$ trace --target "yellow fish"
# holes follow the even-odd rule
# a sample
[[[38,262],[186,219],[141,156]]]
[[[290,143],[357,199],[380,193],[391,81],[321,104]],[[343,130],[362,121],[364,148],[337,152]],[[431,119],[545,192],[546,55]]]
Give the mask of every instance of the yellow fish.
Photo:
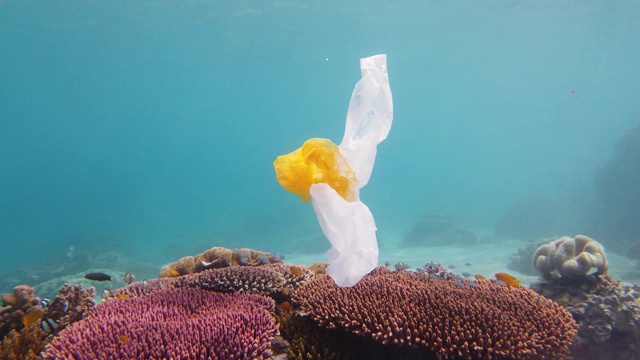
[[[43,310],[37,310],[29,312],[23,316],[23,325],[26,327],[37,321],[41,318],[43,314]]]
[[[521,282],[514,277],[506,273],[496,273],[495,275],[496,279],[502,281],[508,285],[508,286],[515,287],[519,287]]]
[[[180,273],[178,271],[174,269],[170,269],[169,272],[170,277],[176,277],[180,276]]]
[[[302,275],[302,270],[299,268],[295,266],[290,266],[289,270],[290,270],[293,275],[298,276]]]

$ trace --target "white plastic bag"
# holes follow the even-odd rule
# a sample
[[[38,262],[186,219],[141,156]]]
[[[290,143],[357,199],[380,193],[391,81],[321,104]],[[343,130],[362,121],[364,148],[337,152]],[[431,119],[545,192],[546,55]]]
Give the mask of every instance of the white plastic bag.
[[[355,285],[358,281],[378,265],[378,248],[375,234],[376,228],[374,219],[368,207],[359,200],[359,190],[355,201],[349,202],[339,195],[336,191],[325,183],[311,184],[310,193],[312,202],[319,222],[324,234],[333,246],[327,253],[328,267],[326,271],[339,286],[348,287]],[[358,181],[358,190],[368,183],[374,165],[377,144],[386,138],[392,123],[393,113],[392,98],[388,80],[385,54],[361,59],[362,79],[357,83],[352,94],[347,115],[345,134],[339,148],[341,154],[346,158]]]

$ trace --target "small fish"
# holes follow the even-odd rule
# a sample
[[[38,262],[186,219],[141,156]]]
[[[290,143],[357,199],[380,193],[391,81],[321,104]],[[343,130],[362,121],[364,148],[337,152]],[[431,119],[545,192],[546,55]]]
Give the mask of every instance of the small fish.
[[[68,311],[69,307],[69,302],[67,301],[65,301],[63,305],[63,312],[66,313]]]
[[[37,321],[41,318],[44,312],[43,310],[34,310],[36,311],[31,311],[24,315],[23,317],[23,321],[22,321],[24,326],[27,327]]]
[[[462,275],[456,275],[456,278],[459,280],[465,280],[465,277]]]
[[[441,279],[435,274],[431,274],[431,278],[437,280]]]
[[[575,94],[575,91],[574,90],[570,90],[570,92],[571,94]]]
[[[420,274],[420,279],[423,280],[429,280],[430,278],[430,277],[428,273],[423,271],[423,272],[418,273]]]
[[[467,262],[463,265],[468,266],[473,266],[471,263]]]
[[[390,266],[390,262],[388,261],[386,261],[384,265],[385,265],[386,269],[387,268]]]
[[[473,276],[471,273],[467,272],[462,272],[462,276],[466,277],[470,277]]]
[[[135,275],[134,275],[130,273],[126,273],[123,278],[123,281],[128,284],[130,284],[135,281]]]
[[[496,273],[495,276],[497,280],[500,280],[507,284],[508,286],[513,287],[519,287],[521,282],[514,277],[506,273]]]
[[[131,297],[127,294],[119,294],[114,297],[118,300],[128,299]]]
[[[487,278],[481,274],[477,274],[473,276],[476,278],[474,279],[479,280],[484,280]]]
[[[453,284],[457,287],[462,287],[464,286],[462,282],[458,281],[457,281]]]
[[[109,299],[113,298],[113,296],[112,292],[109,288],[105,288],[103,292],[102,291],[102,296],[101,296],[103,301],[109,300]]]
[[[280,304],[281,309],[286,311],[290,311],[292,310],[292,306],[290,302],[286,301],[284,301],[284,302]]]
[[[59,324],[59,320],[54,320],[50,318],[47,318],[42,320],[41,325],[42,330],[46,333],[50,333],[52,332],[57,328]]]
[[[468,285],[471,286],[475,286],[476,285],[476,281],[469,281]]]
[[[180,276],[180,272],[175,269],[170,269],[169,272],[170,277],[176,277]]]
[[[448,267],[452,269],[457,268],[457,266],[453,264],[449,265]]]
[[[128,343],[126,342],[130,341],[129,337],[128,337],[124,335],[120,335],[119,334],[118,339],[121,343]]]
[[[537,296],[536,301],[535,299],[535,304],[538,306],[542,305],[546,302],[545,299],[541,296]]]
[[[241,257],[238,261],[239,264],[243,265],[247,265],[249,260],[249,258],[247,257]]]
[[[394,267],[396,271],[402,271],[407,269],[411,267],[409,265],[402,262],[397,262]]]
[[[145,278],[142,282],[142,288],[143,292],[146,292],[149,287],[149,281],[146,279]]]
[[[290,266],[289,269],[292,274],[296,276],[299,276],[303,274],[302,270],[299,268],[295,266]]]
[[[113,276],[103,273],[88,273],[84,275],[84,278],[95,281],[111,281],[113,280]]]
[[[49,306],[51,302],[50,298],[49,298],[46,297],[41,299],[40,303],[43,309],[45,309]]]

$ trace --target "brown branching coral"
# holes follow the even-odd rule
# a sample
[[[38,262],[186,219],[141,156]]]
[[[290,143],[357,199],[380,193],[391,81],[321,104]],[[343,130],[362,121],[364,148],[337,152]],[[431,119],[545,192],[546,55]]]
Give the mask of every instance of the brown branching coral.
[[[39,297],[36,297],[32,287],[24,285],[16,287],[13,294],[3,294],[3,302],[7,304],[3,311],[4,329],[11,327],[12,329],[0,344],[0,359],[14,359],[18,360],[29,359],[41,359],[40,354],[50,339],[50,333],[46,333],[41,326],[41,321],[49,321],[56,326],[52,329],[54,335],[70,324],[82,319],[94,304],[94,288],[88,290],[79,285],[73,286],[65,284],[58,294],[44,310]],[[42,317],[30,323],[23,323],[23,316],[31,311],[38,311]]]
[[[24,326],[22,322],[24,315],[31,311],[37,311],[42,310],[40,303],[40,298],[36,296],[33,288],[27,285],[19,285],[14,288],[14,293],[12,294],[8,293],[2,294],[2,307],[0,307],[0,341],[14,329],[20,331]]]
[[[55,321],[58,325],[54,331],[55,334],[73,323],[83,319],[84,317],[95,304],[94,295],[95,297],[95,290],[93,287],[86,289],[80,285],[74,285],[64,284],[55,298],[51,302],[43,314],[43,318]]]
[[[0,359],[9,360],[31,360],[42,359],[40,354],[48,342],[46,335],[40,326],[39,322],[35,322],[28,327],[19,332],[16,330],[12,330],[0,344]]]
[[[405,349],[387,346],[375,342],[371,339],[360,336],[338,329],[327,329],[317,326],[316,322],[309,316],[302,316],[293,312],[284,311],[277,315],[277,319],[280,325],[280,332],[283,338],[288,341],[289,347],[287,351],[289,359],[302,360],[355,360],[359,359],[376,360],[435,360],[438,356],[422,349]]]
[[[214,269],[223,268],[236,265],[243,266],[258,266],[272,264],[282,263],[282,256],[265,252],[258,251],[246,248],[236,249],[229,249],[222,247],[214,247],[198,255],[184,257],[177,261],[162,268],[158,277],[169,277],[178,276],[196,273],[209,269]]]
[[[446,359],[461,357],[470,358],[502,358],[523,359],[538,356],[561,359],[568,357],[570,344],[577,330],[577,325],[568,312],[552,301],[548,300],[525,288],[500,285],[487,281],[477,281],[473,286],[445,280],[422,280],[418,275],[408,272],[393,272],[379,267],[352,288],[339,288],[329,277],[320,277],[297,290],[292,297],[293,303],[303,312],[307,312],[325,328],[338,328],[370,338],[377,342],[430,350]]]

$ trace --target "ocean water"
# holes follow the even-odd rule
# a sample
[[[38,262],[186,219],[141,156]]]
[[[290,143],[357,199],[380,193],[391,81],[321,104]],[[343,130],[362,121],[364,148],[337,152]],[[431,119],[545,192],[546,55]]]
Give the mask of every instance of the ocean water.
[[[7,281],[16,269],[47,269],[82,253],[91,261],[111,253],[115,267],[140,262],[154,268],[214,246],[247,247],[284,253],[292,259],[323,258],[329,244],[322,236],[311,206],[279,187],[272,164],[276,157],[298,148],[307,138],[322,137],[341,142],[351,90],[360,77],[359,58],[386,53],[394,101],[394,123],[387,140],[380,144],[372,178],[360,195],[375,216],[382,251],[387,255],[403,250],[403,239],[419,219],[435,214],[476,233],[480,242],[531,241],[554,235],[590,234],[591,210],[599,206],[593,179],[599,166],[616,155],[616,143],[640,122],[640,4],[636,1],[362,1],[78,1],[1,1],[0,6],[0,269]],[[595,232],[607,248],[623,249],[619,239],[605,231]],[[416,250],[431,261],[429,246]],[[520,221],[525,224],[514,230],[507,225]]]

